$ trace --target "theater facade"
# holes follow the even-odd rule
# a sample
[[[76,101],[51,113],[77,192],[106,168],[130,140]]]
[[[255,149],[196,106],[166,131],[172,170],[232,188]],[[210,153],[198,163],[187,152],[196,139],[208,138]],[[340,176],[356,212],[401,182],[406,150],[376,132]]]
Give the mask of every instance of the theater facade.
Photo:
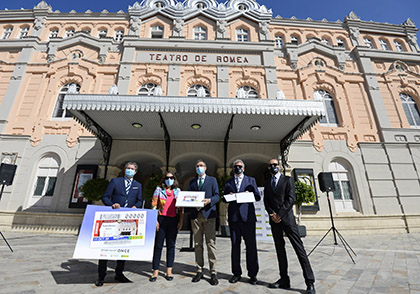
[[[332,172],[336,190],[331,196],[333,213],[340,231],[350,234],[375,233],[399,233],[420,231],[420,49],[416,40],[417,28],[410,18],[400,25],[361,20],[354,12],[337,21],[288,18],[273,15],[272,10],[253,0],[236,0],[221,2],[214,0],[144,0],[117,12],[99,11],[59,12],[43,0],[32,9],[0,10],[0,144],[1,162],[15,164],[17,169],[13,185],[5,187],[0,204],[0,228],[54,232],[75,232],[80,224],[86,203],[80,193],[80,183],[91,177],[117,177],[126,161],[136,161],[140,164],[137,179],[145,186],[164,170],[174,171],[183,189],[194,175],[194,166],[197,159],[206,160],[209,174],[222,179],[231,172],[231,163],[239,157],[245,162],[247,174],[256,178],[259,186],[263,186],[267,160],[279,155],[287,173],[306,179],[315,186],[317,201],[304,207],[302,221],[307,227],[308,234],[322,234],[330,227],[328,206],[325,194],[318,189],[317,176],[319,172]]]

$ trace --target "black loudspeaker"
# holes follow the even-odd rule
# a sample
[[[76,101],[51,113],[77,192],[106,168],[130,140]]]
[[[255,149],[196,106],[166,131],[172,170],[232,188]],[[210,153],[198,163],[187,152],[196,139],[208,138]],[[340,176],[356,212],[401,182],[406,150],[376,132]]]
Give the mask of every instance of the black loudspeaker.
[[[318,180],[321,192],[328,192],[335,191],[334,183],[333,179],[332,174],[331,172],[322,172],[318,174]]]
[[[2,163],[0,166],[0,185],[12,185],[16,170],[17,166],[17,165],[8,164]]]

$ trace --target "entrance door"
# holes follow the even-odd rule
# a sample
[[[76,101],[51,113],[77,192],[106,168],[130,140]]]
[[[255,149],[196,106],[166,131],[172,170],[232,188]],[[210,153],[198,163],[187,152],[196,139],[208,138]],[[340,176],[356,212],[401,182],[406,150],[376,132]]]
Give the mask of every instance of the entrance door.
[[[353,191],[352,186],[350,174],[346,167],[342,164],[338,162],[334,161],[329,164],[329,171],[332,172],[335,190],[334,193],[334,200],[335,208],[337,212],[354,212],[358,210]]]
[[[50,207],[51,203],[52,196],[53,196],[58,173],[59,167],[57,160],[52,157],[45,157],[40,161],[35,180],[33,192],[30,198],[28,205],[30,207],[41,207],[46,208]]]

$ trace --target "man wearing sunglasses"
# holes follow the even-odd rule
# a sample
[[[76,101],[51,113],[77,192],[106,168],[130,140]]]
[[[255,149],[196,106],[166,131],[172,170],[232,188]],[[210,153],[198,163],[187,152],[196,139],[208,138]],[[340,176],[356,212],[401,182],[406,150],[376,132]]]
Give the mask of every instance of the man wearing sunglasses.
[[[193,277],[192,282],[197,282],[201,280],[203,276],[204,258],[203,239],[203,235],[205,236],[211,277],[209,281],[211,285],[217,285],[218,283],[216,268],[216,205],[220,199],[219,194],[219,190],[216,178],[206,175],[207,166],[203,160],[198,160],[196,163],[196,171],[197,175],[189,184],[189,191],[205,191],[204,207],[199,209],[190,209],[191,222],[194,239],[194,244],[195,258],[197,269],[197,274]]]
[[[230,201],[228,208],[228,219],[232,245],[231,254],[231,266],[233,275],[229,280],[230,283],[237,283],[241,278],[242,271],[240,261],[241,238],[243,238],[246,246],[246,265],[249,278],[249,283],[253,285],[257,284],[257,275],[259,268],[256,241],[256,219],[254,203],[252,202],[239,203],[236,201]],[[255,201],[259,201],[261,197],[254,178],[244,175],[245,165],[241,159],[238,159],[233,162],[233,168],[234,176],[226,181],[224,192],[225,195],[243,192],[249,192],[254,194]],[[227,201],[223,198],[225,202]]]
[[[286,289],[290,288],[290,279],[288,275],[288,265],[285,247],[285,241],[283,235],[285,233],[293,247],[300,263],[307,288],[304,294],[315,294],[314,284],[315,280],[311,266],[299,234],[295,218],[292,209],[295,199],[295,192],[294,183],[291,178],[280,173],[280,168],[278,159],[274,158],[269,161],[268,168],[272,176],[265,182],[264,191],[264,202],[265,208],[270,217],[270,224],[275,245],[280,273],[280,279],[268,286],[271,288],[281,288]]]

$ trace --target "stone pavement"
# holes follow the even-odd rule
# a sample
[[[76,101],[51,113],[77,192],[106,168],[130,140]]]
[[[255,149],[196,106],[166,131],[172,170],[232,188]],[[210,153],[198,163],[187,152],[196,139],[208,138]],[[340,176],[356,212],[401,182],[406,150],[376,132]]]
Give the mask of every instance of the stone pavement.
[[[289,261],[289,272],[292,288],[288,290],[266,288],[268,284],[278,279],[278,269],[273,242],[258,242],[260,266],[259,283],[254,286],[247,283],[244,254],[242,256],[245,277],[238,284],[231,284],[227,281],[231,277],[230,266],[230,239],[217,237],[219,280],[219,286],[212,286],[207,282],[208,275],[205,271],[206,279],[196,283],[190,283],[195,271],[193,252],[179,252],[180,247],[188,246],[189,234],[183,233],[178,236],[173,282],[165,281],[163,273],[154,284],[148,281],[151,271],[151,262],[127,262],[125,275],[135,283],[127,284],[113,283],[115,262],[110,262],[108,273],[103,287],[98,288],[93,285],[96,278],[97,260],[73,260],[72,256],[77,237],[72,235],[46,235],[29,233],[2,231],[13,248],[13,254],[0,237],[0,293],[163,293],[258,293],[302,293],[305,288],[304,281],[297,259],[288,241],[287,246]],[[328,236],[311,255],[310,259],[315,273],[317,293],[362,293],[382,294],[387,293],[420,293],[420,234],[402,234],[398,235],[389,235],[343,236],[356,253],[354,265],[342,246],[334,246],[332,235]],[[319,240],[320,236],[311,236],[303,239],[308,253]],[[161,269],[166,269],[163,262]],[[166,258],[165,252],[162,257]]]

